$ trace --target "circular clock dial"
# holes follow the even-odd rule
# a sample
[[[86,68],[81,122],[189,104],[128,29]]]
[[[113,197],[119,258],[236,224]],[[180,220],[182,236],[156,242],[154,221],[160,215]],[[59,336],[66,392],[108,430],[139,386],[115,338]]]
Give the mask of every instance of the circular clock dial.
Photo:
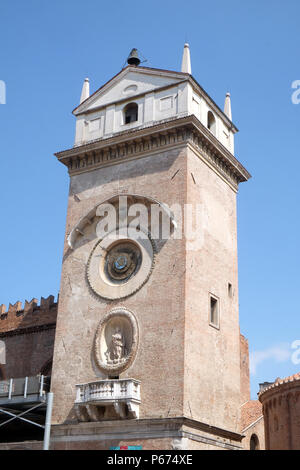
[[[118,283],[128,281],[131,277],[135,275],[139,268],[141,264],[141,252],[138,246],[128,241],[129,242],[121,242],[111,248],[108,252],[106,256],[105,263],[105,274],[109,279]]]

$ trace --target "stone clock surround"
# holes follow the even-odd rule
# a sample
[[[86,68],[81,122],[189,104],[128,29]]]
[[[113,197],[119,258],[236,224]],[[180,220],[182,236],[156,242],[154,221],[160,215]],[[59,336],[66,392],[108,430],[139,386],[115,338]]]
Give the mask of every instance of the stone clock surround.
[[[89,285],[95,294],[105,299],[114,300],[125,298],[133,294],[143,286],[149,278],[154,267],[155,245],[150,236],[142,238],[131,239],[126,237],[121,236],[116,232],[108,234],[104,239],[99,240],[94,247],[90,255],[87,265],[87,277]],[[128,279],[118,279],[118,274],[116,271],[114,278],[112,273],[107,267],[107,258],[112,250],[117,249],[118,246],[125,247],[130,254],[134,255],[138,258]]]

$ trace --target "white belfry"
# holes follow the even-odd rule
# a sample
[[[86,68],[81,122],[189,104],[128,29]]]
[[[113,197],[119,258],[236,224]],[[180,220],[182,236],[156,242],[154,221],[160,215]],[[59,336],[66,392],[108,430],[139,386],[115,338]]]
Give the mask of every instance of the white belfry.
[[[224,112],[231,121],[232,119],[231,102],[230,94],[228,91],[226,94],[224,106]]]
[[[187,43],[185,43],[183,52],[181,68],[181,72],[191,74],[191,62],[189,44]]]
[[[90,78],[85,78],[82,89],[80,100],[80,104],[84,101],[90,96],[89,79]]]

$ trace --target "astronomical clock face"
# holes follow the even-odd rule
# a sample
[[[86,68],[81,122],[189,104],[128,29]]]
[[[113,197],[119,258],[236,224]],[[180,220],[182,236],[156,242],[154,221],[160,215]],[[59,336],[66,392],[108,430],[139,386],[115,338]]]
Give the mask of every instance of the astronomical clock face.
[[[87,276],[89,284],[92,290],[99,296],[106,299],[121,299],[129,296],[133,294],[145,284],[149,278],[153,269],[155,248],[154,243],[149,236],[144,232],[140,238],[130,239],[125,237],[121,237],[116,231],[97,242],[92,251],[87,264]]]
[[[120,196],[116,195],[91,209],[73,228],[68,237],[68,244],[72,250],[83,247],[88,242],[95,239],[95,234],[98,239],[90,252],[86,268],[86,276],[89,286],[96,295],[104,299],[115,300],[127,298],[139,290],[148,280],[154,267],[155,255],[160,249],[162,242],[159,234],[164,233],[161,223],[165,224],[163,228],[170,228],[169,234],[173,233],[175,226],[172,213],[166,205],[155,200],[144,196],[134,195]],[[110,227],[110,233],[97,229],[104,222],[103,228],[107,226],[106,215],[112,208],[116,218]],[[154,206],[157,210],[157,223],[152,225],[152,212]],[[137,214],[141,214],[137,231],[131,230],[138,226],[131,223],[137,220]]]
[[[129,241],[117,243],[110,248],[106,255],[104,263],[104,269],[106,277],[111,281],[117,284],[124,283],[129,281],[131,277],[135,276],[140,268],[142,261],[142,254],[140,249],[138,245]]]

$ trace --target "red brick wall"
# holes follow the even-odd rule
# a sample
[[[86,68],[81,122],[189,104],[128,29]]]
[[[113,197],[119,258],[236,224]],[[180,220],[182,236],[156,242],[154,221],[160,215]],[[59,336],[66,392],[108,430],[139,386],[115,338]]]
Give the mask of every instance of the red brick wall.
[[[57,310],[57,303],[54,302],[54,297],[50,296],[46,299],[42,298],[39,306],[36,298],[29,302],[25,301],[23,309],[20,301],[6,309],[4,305],[0,305],[0,339],[5,345],[5,364],[1,364],[1,375],[0,379],[6,379],[38,375],[52,361],[55,333]]]
[[[266,450],[300,450],[300,380],[291,380],[290,382],[281,383],[260,394],[259,398],[263,405],[263,411],[265,427]]]

